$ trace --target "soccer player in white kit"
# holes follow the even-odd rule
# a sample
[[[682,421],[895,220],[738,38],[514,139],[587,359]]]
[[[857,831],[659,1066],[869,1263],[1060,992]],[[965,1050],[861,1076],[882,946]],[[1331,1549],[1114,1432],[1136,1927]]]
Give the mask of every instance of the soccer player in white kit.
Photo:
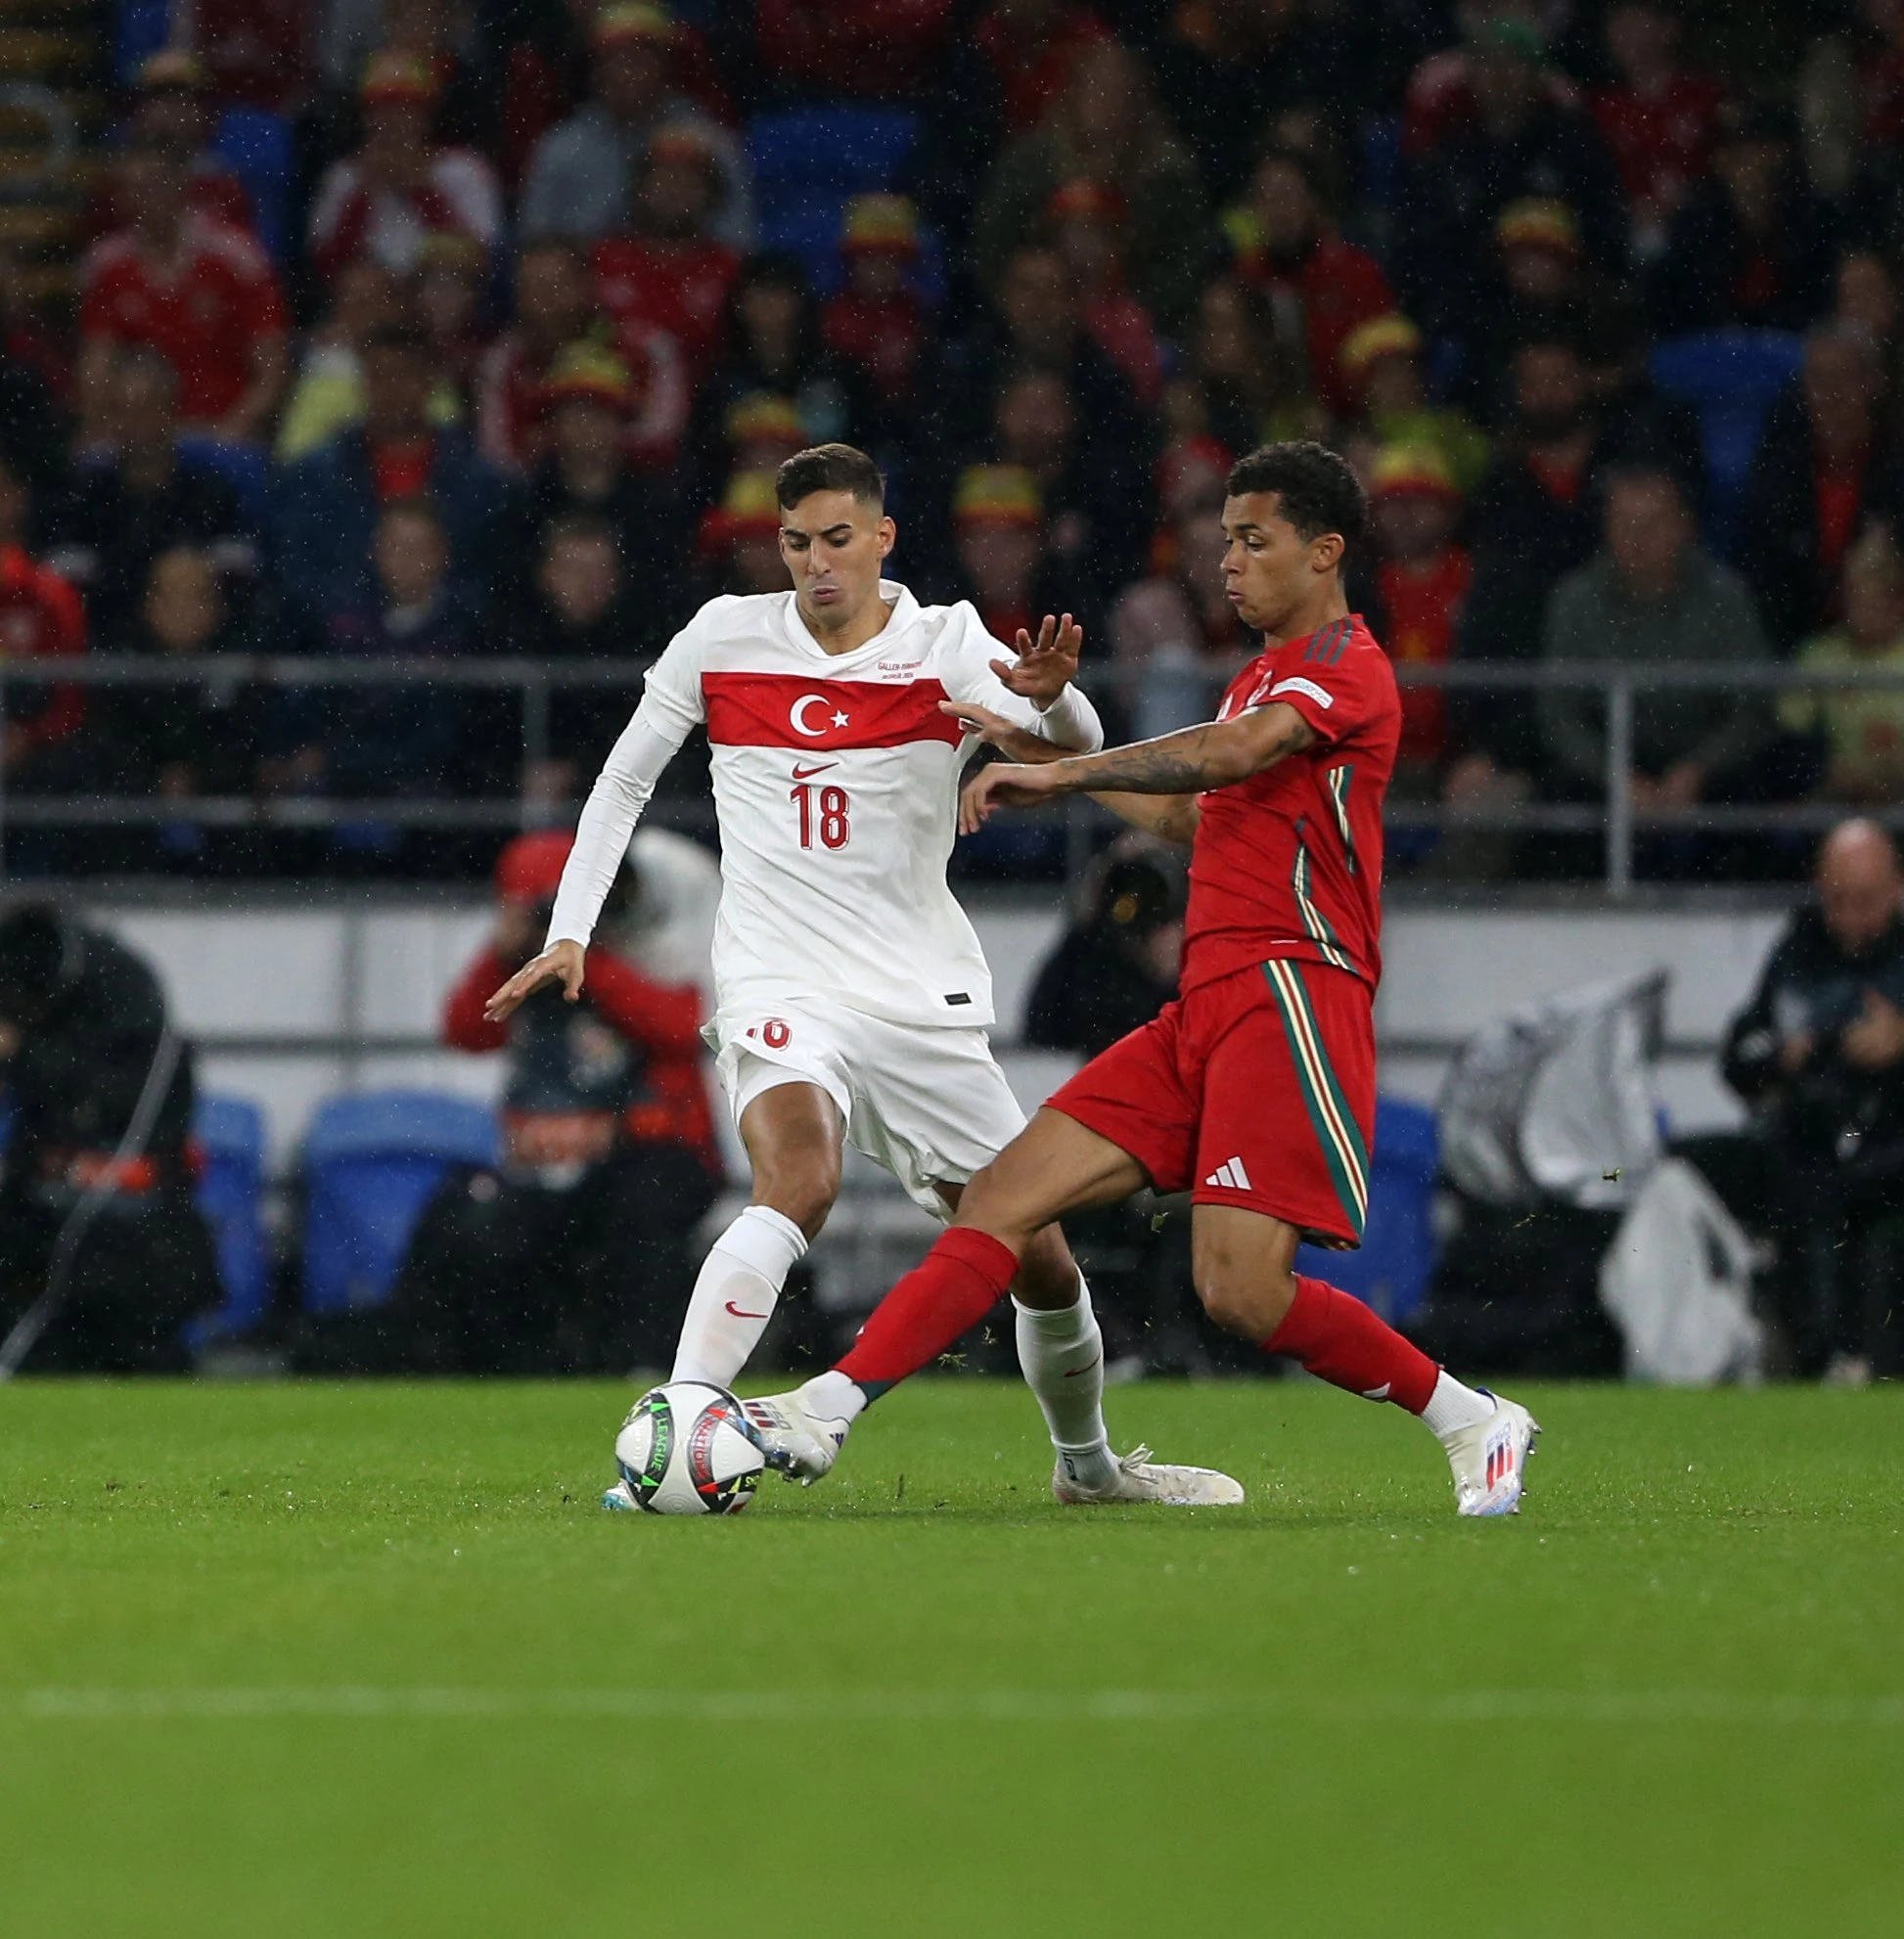
[[[968,1180],[1019,1133],[1025,1120],[990,1052],[991,979],[975,932],[945,880],[962,768],[978,742],[954,709],[977,703],[1066,748],[1089,752],[1103,744],[1095,709],[1073,685],[1080,634],[1052,618],[1007,661],[970,605],[926,608],[880,572],[896,537],[878,468],[864,453],[838,443],[799,453],[780,468],[781,545],[793,592],[714,599],[674,638],[647,675],[643,699],[590,792],[542,951],[490,998],[489,1015],[504,1019],[540,984],[559,979],[572,1002],[583,987],[586,945],[636,823],[668,760],[697,724],[708,731],[724,879],[712,952],[717,1009],[705,1031],[753,1171],[752,1200],[712,1245],[693,1290],[670,1378],[731,1386],[766,1328],[788,1273],[822,1227],[838,1194],[843,1141],[890,1170],[916,1203],[945,1219]],[[1013,1287],[1020,1360],[1058,1450],[1053,1490],[1063,1502],[1235,1503],[1244,1491],[1226,1475],[1111,1453],[1102,1416],[1103,1341],[1083,1281],[1056,1225],[1029,1245]]]

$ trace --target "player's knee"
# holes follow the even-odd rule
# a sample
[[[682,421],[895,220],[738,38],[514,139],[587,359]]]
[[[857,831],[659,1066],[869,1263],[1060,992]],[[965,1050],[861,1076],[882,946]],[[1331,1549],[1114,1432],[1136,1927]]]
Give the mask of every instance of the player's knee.
[[[819,1235],[837,1198],[840,1183],[840,1160],[838,1151],[825,1149],[802,1153],[796,1160],[779,1162],[765,1168],[755,1166],[753,1202],[771,1207],[797,1225],[809,1241]]]
[[[1226,1261],[1204,1264],[1197,1274],[1197,1291],[1213,1324],[1237,1336],[1261,1343],[1274,1333],[1292,1303],[1295,1290],[1293,1276],[1288,1269],[1266,1269],[1258,1263],[1252,1269]]]

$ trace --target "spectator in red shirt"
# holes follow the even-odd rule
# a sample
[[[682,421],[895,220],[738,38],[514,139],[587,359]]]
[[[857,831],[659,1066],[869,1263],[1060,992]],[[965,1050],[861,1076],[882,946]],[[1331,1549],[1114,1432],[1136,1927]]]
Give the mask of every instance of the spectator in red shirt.
[[[81,271],[79,384],[84,436],[96,439],[104,429],[104,384],[113,350],[127,344],[147,344],[166,357],[179,377],[181,416],[185,428],[241,443],[262,438],[288,375],[286,303],[270,265],[249,236],[187,206],[183,172],[170,151],[144,141],[127,149],[119,170],[119,196],[128,225],[89,250]]]
[[[649,146],[634,198],[634,234],[598,243],[593,257],[601,303],[620,332],[634,326],[662,330],[680,345],[696,382],[707,371],[718,348],[729,291],[741,266],[734,249],[714,240],[711,228],[725,189],[714,154],[692,128],[662,130]]]
[[[497,917],[491,940],[469,967],[444,1005],[443,1039],[464,1052],[507,1054],[503,1100],[505,1159],[496,1171],[453,1175],[424,1216],[383,1325],[387,1350],[400,1362],[466,1374],[611,1372],[663,1364],[693,1281],[687,1239],[711,1202],[721,1175],[700,1039],[702,1001],[694,986],[659,984],[603,941],[590,947],[586,990],[575,1006],[557,993],[529,1001],[507,1024],[492,1024],[482,1014],[487,996],[538,948],[572,837],[554,832],[519,836],[505,848],[496,868]]]
[[[470,150],[434,146],[430,132],[440,84],[429,66],[409,55],[391,53],[377,56],[368,66],[360,91],[365,136],[358,152],[334,163],[321,182],[309,218],[309,254],[320,277],[332,279],[344,262],[367,253],[398,275],[416,269],[425,238],[436,232],[461,232],[488,251],[501,241],[503,214],[500,187],[488,163]]]
[[[1342,415],[1354,404],[1338,367],[1341,344],[1358,326],[1398,307],[1384,273],[1370,254],[1337,235],[1325,219],[1307,158],[1290,151],[1274,151],[1257,164],[1244,203],[1225,214],[1224,225],[1235,250],[1238,273],[1264,286],[1278,301],[1299,306],[1311,379],[1317,395],[1334,415]]]
[[[1444,665],[1454,657],[1457,625],[1473,581],[1473,559],[1454,538],[1463,510],[1462,495],[1442,455],[1430,446],[1389,445],[1378,452],[1371,473],[1371,529],[1376,557],[1370,623],[1394,662]],[[1446,692],[1436,688],[1402,689],[1402,732],[1394,783],[1420,797],[1434,791],[1451,750]]]
[[[517,256],[514,271],[514,322],[486,349],[476,371],[476,438],[481,455],[500,470],[520,475],[533,468],[545,445],[540,400],[543,386],[560,352],[594,336],[600,323],[592,276],[584,252],[573,243],[559,240],[525,245]]]
[[[927,91],[951,21],[954,0],[758,0],[753,12],[755,55],[771,80],[789,94],[911,99]]]
[[[1124,266],[1128,244],[1127,210],[1122,198],[1086,178],[1058,188],[1047,206],[1047,239],[1075,278],[1080,319],[1087,333],[1124,376],[1141,405],[1150,410],[1158,402],[1163,377],[1163,353],[1151,315],[1127,287]]]
[[[698,531],[697,553],[711,581],[709,596],[773,594],[786,591],[787,569],[779,550],[780,514],[773,473],[764,471],[738,472],[729,480],[719,504],[704,515]]]
[[[981,466],[968,469],[957,480],[952,507],[955,549],[965,595],[973,601],[987,630],[994,638],[1010,641],[1021,630],[1036,627],[1042,580],[1047,564],[1043,507],[1037,484],[1029,473],[1016,466]]]
[[[1694,181],[1705,174],[1722,93],[1715,79],[1682,65],[1681,20],[1670,0],[1618,0],[1608,9],[1604,24],[1606,46],[1619,79],[1593,93],[1591,110],[1620,176],[1633,214],[1635,253],[1646,260],[1663,248],[1667,224]]]
[[[0,451],[0,663],[82,654],[88,646],[85,616],[79,596],[67,581],[30,557],[24,542],[28,509],[27,488],[9,455]],[[4,729],[0,729],[0,772],[8,789],[69,792],[91,786],[89,751],[79,735],[87,713],[85,690],[79,686],[15,682],[9,690]]]
[[[912,403],[928,333],[928,316],[914,280],[920,252],[916,210],[908,199],[887,194],[857,197],[847,205],[840,247],[845,273],[843,286],[822,310],[821,332],[827,345],[862,378],[870,393],[890,411],[904,412]]]

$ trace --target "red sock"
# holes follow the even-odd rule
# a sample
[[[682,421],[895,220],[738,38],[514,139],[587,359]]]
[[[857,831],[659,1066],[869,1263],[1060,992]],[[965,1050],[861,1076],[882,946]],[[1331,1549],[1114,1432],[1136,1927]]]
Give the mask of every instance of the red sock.
[[[1003,1242],[975,1228],[951,1228],[942,1234],[920,1266],[900,1280],[868,1319],[849,1351],[838,1364],[838,1370],[873,1395],[930,1362],[985,1316],[1006,1291],[1018,1270],[1018,1259]]]
[[[1315,1279],[1296,1277],[1296,1297],[1275,1333],[1263,1344],[1264,1350],[1295,1359],[1312,1375],[1367,1399],[1390,1401],[1419,1416],[1433,1393],[1439,1371],[1436,1365],[1358,1299]]]

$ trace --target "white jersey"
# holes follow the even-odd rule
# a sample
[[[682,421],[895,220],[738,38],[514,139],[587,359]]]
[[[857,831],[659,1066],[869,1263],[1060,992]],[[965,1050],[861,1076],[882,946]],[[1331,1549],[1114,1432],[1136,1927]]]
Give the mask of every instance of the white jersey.
[[[707,728],[721,844],[722,892],[713,940],[713,970],[720,1015],[771,1006],[777,998],[821,997],[896,1023],[974,1027],[993,1022],[990,975],[975,932],[944,878],[956,829],[957,781],[977,741],[938,707],[945,699],[977,703],[1060,744],[1089,751],[1103,743],[1095,711],[1073,687],[1045,715],[1004,686],[989,661],[1013,654],[988,635],[971,604],[923,608],[903,586],[881,583],[891,616],[880,635],[847,654],[827,654],[800,618],[793,593],[714,599],[675,637],[647,675],[643,699],[591,793],[558,895],[548,940],[588,941],[601,901],[662,765],[697,724]]]

